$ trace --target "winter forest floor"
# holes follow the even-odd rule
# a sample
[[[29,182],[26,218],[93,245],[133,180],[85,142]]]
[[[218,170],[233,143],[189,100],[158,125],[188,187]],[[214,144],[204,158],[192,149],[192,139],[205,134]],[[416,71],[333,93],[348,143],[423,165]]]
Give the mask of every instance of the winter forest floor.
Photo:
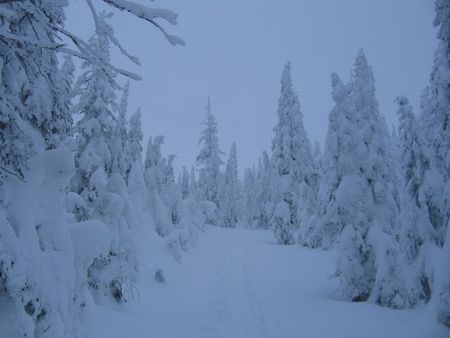
[[[140,296],[124,310],[112,310],[94,306],[87,328],[88,338],[107,337],[112,338],[137,337],[172,338],[317,338],[377,338],[400,337],[417,338],[442,338],[450,336],[448,330],[437,324],[434,317],[425,309],[410,311],[392,310],[368,303],[351,303],[340,301],[334,293],[338,281],[330,277],[334,270],[335,253],[308,249],[297,246],[276,246],[271,232],[238,229],[208,228],[200,236],[198,246],[184,256],[182,264],[172,264],[165,272],[166,283],[162,284],[155,283],[152,275],[144,275],[139,284]]]

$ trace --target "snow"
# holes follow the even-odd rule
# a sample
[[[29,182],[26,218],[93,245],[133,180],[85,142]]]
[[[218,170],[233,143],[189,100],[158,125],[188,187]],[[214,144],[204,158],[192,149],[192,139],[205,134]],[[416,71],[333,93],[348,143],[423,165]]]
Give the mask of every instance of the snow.
[[[88,221],[76,223],[70,225],[70,232],[74,248],[74,252],[75,260],[80,263],[83,268],[87,269],[94,259],[96,257],[107,253],[110,247],[110,233],[107,227],[103,222],[92,220],[93,221]]]
[[[127,305],[119,311],[93,306],[87,324],[87,338],[105,337],[116,338],[127,336],[131,337],[240,338],[298,337],[313,338],[372,338],[387,337],[398,338],[449,337],[449,331],[438,323],[429,308],[413,310],[394,310],[367,303],[353,303],[340,300],[336,295],[337,279],[329,277],[335,270],[336,252],[312,250],[296,246],[282,246],[276,244],[270,231],[207,227],[206,231],[200,235],[197,247],[185,255],[181,265],[166,260],[166,267],[164,271],[165,283],[156,283],[153,271],[147,270],[142,276],[137,287],[140,291],[139,298]]]

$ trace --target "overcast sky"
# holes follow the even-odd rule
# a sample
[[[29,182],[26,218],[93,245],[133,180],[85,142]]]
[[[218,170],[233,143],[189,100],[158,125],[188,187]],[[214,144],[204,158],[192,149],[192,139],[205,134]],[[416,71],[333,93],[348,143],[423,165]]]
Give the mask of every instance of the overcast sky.
[[[149,24],[124,13],[117,12],[112,20],[116,35],[129,52],[140,57],[143,66],[137,67],[124,60],[116,50],[112,53],[115,64],[141,74],[144,80],[131,83],[129,111],[133,112],[140,106],[143,114],[143,129],[146,142],[149,135],[165,135],[164,155],[177,154],[176,167],[191,166],[199,149],[198,140],[208,94],[211,98],[213,111],[218,121],[220,145],[227,154],[234,139],[237,144],[240,171],[253,164],[264,149],[269,149],[275,123],[282,67],[289,59],[292,63],[293,79],[301,104],[305,127],[312,142],[317,138],[323,145],[326,133],[328,114],[332,107],[330,92],[330,73],[337,72],[347,83],[354,58],[359,48],[363,47],[374,71],[381,114],[385,115],[389,125],[396,122],[394,99],[399,94],[408,96],[418,112],[419,97],[429,78],[436,39],[436,31],[432,26],[433,14],[433,0],[279,0],[275,1],[249,0],[214,1],[210,0],[170,0],[151,2],[147,0],[134,0],[151,6],[171,9],[179,14],[178,26],[164,25],[168,31],[183,38],[187,42],[185,47],[173,47]],[[69,27],[87,38],[94,28],[83,0],[72,0],[67,13]]]

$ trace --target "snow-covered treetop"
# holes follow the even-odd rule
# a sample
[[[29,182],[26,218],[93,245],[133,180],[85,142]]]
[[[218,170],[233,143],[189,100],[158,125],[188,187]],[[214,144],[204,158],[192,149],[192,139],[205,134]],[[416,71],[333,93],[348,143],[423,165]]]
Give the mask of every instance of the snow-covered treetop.
[[[93,63],[87,60],[82,63],[83,72],[75,85],[75,92],[79,97],[79,103],[75,106],[75,110],[79,113],[84,114],[83,119],[79,124],[83,124],[83,120],[88,120],[94,116],[102,122],[106,122],[104,118],[98,118],[103,114],[107,115],[111,121],[115,121],[113,114],[117,109],[115,90],[121,89],[115,79],[117,74],[107,66],[110,58],[109,52],[110,48],[110,41],[107,37],[108,35],[112,36],[113,32],[112,26],[106,20],[111,17],[108,13],[103,13],[97,17],[97,24],[98,28],[95,33],[89,40],[89,48],[96,53],[98,59]]]
[[[378,108],[378,103],[375,99],[375,81],[373,73],[372,68],[368,63],[366,56],[363,50],[364,49],[360,49],[356,57],[353,67],[351,75],[351,88],[355,96],[355,101],[356,109],[365,111],[370,112],[376,111]]]
[[[398,104],[397,114],[399,119],[399,125],[398,129],[400,142],[402,143],[402,147],[404,152],[411,151],[413,146],[412,143],[417,141],[416,119],[414,114],[413,109],[407,97],[403,96],[399,96],[393,102]]]
[[[225,177],[226,183],[228,183],[234,180],[237,180],[238,173],[237,170],[237,155],[236,144],[234,141],[233,143],[230,150],[229,156],[226,167]]]
[[[312,155],[311,146],[304,128],[303,121],[303,116],[301,112],[298,97],[293,87],[291,77],[291,65],[289,61],[284,67],[281,79],[281,90],[278,108],[278,122],[274,129],[275,135],[272,144],[274,163],[280,175],[290,174],[297,177],[297,179],[301,181],[311,173],[309,167],[312,162]]]
[[[164,142],[164,136],[158,135],[160,136],[156,136],[154,141],[152,137],[149,138],[145,162],[145,168],[148,168],[158,166],[161,160],[162,156],[161,151],[161,147]]]
[[[338,74],[334,73],[333,72],[331,76],[332,92],[332,97],[336,104],[337,103],[341,102],[347,93],[347,89]]]

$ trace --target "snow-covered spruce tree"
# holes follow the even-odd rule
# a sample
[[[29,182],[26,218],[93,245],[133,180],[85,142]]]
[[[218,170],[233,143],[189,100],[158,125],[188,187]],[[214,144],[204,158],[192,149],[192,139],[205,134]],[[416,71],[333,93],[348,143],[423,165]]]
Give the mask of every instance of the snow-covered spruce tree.
[[[62,99],[63,103],[60,108],[60,109],[65,111],[65,114],[70,115],[73,113],[73,105],[72,101],[73,95],[73,90],[75,78],[75,66],[71,56],[69,55],[64,55],[63,57],[64,61],[60,69],[62,81],[62,88],[63,94],[62,94],[64,98]],[[73,134],[73,125],[71,122],[70,134]]]
[[[220,208],[220,183],[221,177],[220,166],[224,163],[221,158],[223,154],[219,146],[217,124],[214,116],[211,111],[211,104],[210,99],[208,96],[207,106],[207,110],[203,124],[205,128],[202,132],[199,141],[201,148],[196,160],[197,165],[200,169],[200,173],[198,183],[198,192],[208,224],[217,225],[221,225],[219,212]]]
[[[430,80],[430,84],[424,93],[422,100],[422,109],[420,119],[421,130],[423,137],[427,142],[426,146],[429,148],[429,155],[432,162],[432,167],[438,170],[427,177],[428,183],[436,187],[439,186],[448,188],[440,191],[429,191],[428,195],[429,213],[430,220],[438,234],[437,245],[443,246],[446,233],[446,229],[450,216],[450,202],[448,184],[450,177],[450,127],[448,122],[450,109],[450,95],[448,89],[450,85],[450,78],[449,74],[450,70],[450,20],[449,16],[450,10],[450,5],[448,1],[436,0],[435,5],[436,14],[434,24],[438,29],[438,45],[434,55],[433,67]],[[435,181],[434,185],[431,180]]]
[[[272,168],[269,156],[266,151],[263,151],[262,157],[259,162],[258,170],[256,180],[256,185],[254,193],[256,212],[255,218],[255,222],[254,226],[258,228],[268,229],[271,227],[271,223],[273,215],[273,205],[270,203],[272,198],[272,187],[271,182]]]
[[[335,196],[343,177],[357,171],[356,164],[353,158],[358,140],[357,130],[355,130],[355,121],[351,97],[349,94],[349,89],[342,82],[340,78],[337,74],[331,74],[332,93],[332,97],[335,103],[334,107],[330,113],[323,160],[323,169],[324,175],[322,179],[319,195],[320,204],[319,211],[321,219],[314,230],[311,234],[306,234],[307,238],[306,242],[313,247],[320,247],[327,249],[334,247],[338,243],[340,233],[348,220],[340,217],[339,203]]]
[[[333,94],[336,104],[330,115],[330,125],[327,137],[324,168],[325,173],[321,194],[325,206],[319,231],[325,246],[334,246],[339,241],[339,250],[337,272],[340,284],[340,292],[344,298],[354,301],[365,301],[371,296],[373,300],[383,305],[400,306],[401,299],[398,275],[398,254],[395,236],[398,231],[399,196],[397,187],[398,183],[391,155],[388,130],[384,120],[378,111],[378,104],[375,97],[375,89],[373,73],[362,50],[360,50],[355,60],[350,84],[346,87],[333,75]]]
[[[147,145],[146,156],[144,164],[144,176],[150,196],[150,208],[156,228],[156,232],[162,237],[166,237],[172,230],[171,222],[168,216],[168,210],[161,197],[165,178],[164,176],[165,170],[161,151],[161,147],[164,141],[164,136],[158,136],[154,138],[150,137]]]
[[[131,162],[127,148],[129,144],[128,135],[128,122],[126,117],[129,91],[129,82],[127,82],[122,92],[122,96],[117,110],[117,114],[115,117],[115,122],[111,141],[110,139],[111,157],[111,173],[119,173],[125,180],[127,176],[126,173],[130,171]]]
[[[147,152],[145,163],[145,177],[148,188],[152,196],[151,208],[156,226],[156,231],[160,236],[165,237],[172,231],[173,225],[178,224],[180,220],[179,207],[181,195],[175,183],[175,177],[173,165],[174,155],[170,155],[167,159],[161,155],[161,147],[164,141],[164,136],[158,136],[153,140],[151,136],[148,143]]]
[[[192,166],[191,168],[189,180],[189,184],[191,197],[195,200],[198,200],[198,188],[197,186],[198,184],[195,171],[195,166]]]
[[[161,193],[161,195],[167,206],[169,211],[171,220],[174,225],[179,224],[181,216],[180,213],[181,193],[177,186],[175,182],[175,175],[174,171],[173,162],[177,156],[173,155],[169,155],[168,159],[163,159],[164,170],[163,173],[163,187]]]
[[[406,97],[401,96],[396,98],[395,102],[399,105],[397,112],[399,120],[399,128],[398,135],[399,135],[401,164],[403,177],[404,177],[408,195],[412,198],[417,207],[421,207],[419,192],[426,171],[430,166],[430,161],[422,144],[423,140],[419,137],[418,125],[412,108],[409,101]]]
[[[180,185],[179,183],[181,194],[182,199],[185,199],[191,196],[190,191],[189,180],[190,178],[188,170],[183,165],[181,176]]]
[[[429,113],[431,116],[426,120],[430,123],[424,124],[428,131],[433,133],[428,135],[431,145],[435,152],[435,159],[437,167],[441,172],[446,182],[450,177],[450,160],[449,156],[450,142],[450,127],[448,121],[449,117],[450,95],[448,89],[450,85],[450,77],[449,75],[450,67],[450,5],[447,0],[436,0],[435,4],[436,14],[434,24],[438,29],[438,46],[435,53],[430,83],[430,91],[431,95],[430,102],[431,105]]]
[[[242,197],[242,190],[238,175],[237,152],[235,143],[233,141],[226,166],[225,176],[221,202],[221,210],[224,227],[236,227],[236,225],[241,219],[242,207],[241,209]]]
[[[115,91],[119,89],[116,79],[116,74],[106,64],[109,60],[110,41],[108,37],[113,29],[106,21],[107,17],[104,14],[98,17],[97,31],[89,40],[90,49],[97,54],[98,62],[94,63],[85,60],[82,65],[83,71],[77,80],[75,86],[75,92],[78,98],[78,102],[74,109],[81,117],[76,126],[77,140],[77,150],[75,156],[77,175],[74,185],[75,191],[81,195],[91,206],[99,195],[96,179],[111,174],[112,168],[111,142],[115,125],[115,114],[117,107]]]
[[[245,211],[243,215],[243,219],[244,219],[248,227],[257,227],[257,204],[256,195],[257,183],[256,176],[254,168],[247,168],[244,172],[244,180],[243,184],[244,188],[244,195]]]
[[[428,96],[424,96],[422,101],[423,105],[421,115],[421,129],[424,137],[428,142],[433,167],[437,169],[433,176],[428,175],[426,181],[434,180],[434,187],[442,186],[442,190],[430,189],[426,195],[432,201],[428,206],[430,221],[437,233],[436,243],[438,247],[442,247],[442,255],[441,264],[436,266],[436,275],[440,275],[439,271],[446,271],[441,274],[442,278],[436,278],[433,293],[438,296],[438,321],[450,328],[450,275],[448,268],[449,237],[450,211],[450,102],[450,2],[445,0],[435,0],[435,15],[434,25],[438,28],[438,45],[435,51]]]
[[[322,167],[323,163],[323,159],[322,152],[320,144],[318,140],[316,140],[314,144],[314,168],[312,176],[312,186],[315,192],[316,197],[317,196],[320,188],[320,182],[323,175],[323,169]]]
[[[430,161],[426,155],[422,140],[419,135],[418,125],[413,110],[406,97],[398,97],[395,101],[399,106],[397,112],[399,119],[399,125],[398,138],[400,149],[402,183],[405,188],[402,200],[401,217],[400,244],[402,263],[404,267],[403,282],[405,297],[404,307],[412,307],[421,302],[428,302],[431,295],[431,283],[432,278],[427,267],[426,252],[431,246],[430,240],[436,237],[436,233],[429,220],[427,204],[423,204],[423,192],[427,190],[424,179],[430,169]]]
[[[444,241],[446,228],[441,225],[446,220],[446,200],[448,200],[445,181],[443,173],[437,168],[436,161],[436,149],[434,148],[430,133],[433,133],[433,125],[437,122],[433,121],[436,115],[432,113],[432,99],[430,85],[424,89],[421,99],[421,110],[419,118],[414,123],[417,127],[415,133],[410,135],[406,141],[409,146],[403,156],[414,156],[415,161],[410,160],[409,166],[417,166],[410,170],[410,175],[405,178],[411,180],[411,184],[407,188],[409,195],[412,197],[415,204],[425,215],[427,219],[425,222],[432,225],[431,233],[435,244],[442,247]]]
[[[298,242],[302,245],[312,247],[317,247],[318,245],[316,232],[317,228],[320,228],[319,219],[320,219],[318,209],[320,208],[319,197],[320,187],[323,174],[323,157],[321,151],[320,145],[316,139],[314,146],[313,168],[308,189],[303,193],[307,195],[301,199],[309,201],[307,209],[307,221],[303,222],[304,223],[300,230]],[[321,241],[322,236],[319,236],[320,240]]]
[[[128,124],[129,124],[128,135],[127,139],[128,139],[127,147],[128,157],[133,165],[136,162],[142,164],[142,146],[143,136],[141,122],[141,112],[139,108],[130,118]],[[129,174],[129,171],[127,171],[127,178]],[[129,170],[132,169],[129,166]]]
[[[304,128],[298,98],[293,88],[291,78],[291,66],[288,62],[284,68],[281,80],[281,94],[279,99],[278,116],[278,123],[274,129],[275,135],[272,144],[272,164],[274,168],[272,181],[273,187],[273,196],[272,201],[274,208],[273,231],[279,244],[294,244],[300,224],[308,222],[308,217],[311,201],[311,177],[313,169],[313,160],[311,152],[311,146]]]

